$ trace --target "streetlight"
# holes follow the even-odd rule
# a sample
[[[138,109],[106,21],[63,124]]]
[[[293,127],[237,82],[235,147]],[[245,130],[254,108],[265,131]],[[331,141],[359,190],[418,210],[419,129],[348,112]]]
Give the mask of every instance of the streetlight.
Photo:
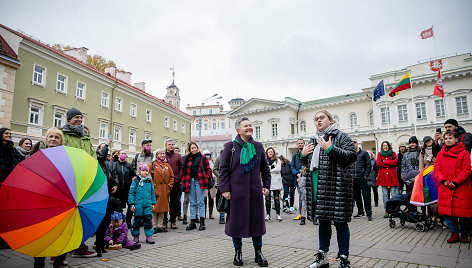
[[[221,99],[222,99],[222,96],[218,96],[218,95],[216,92],[215,94],[209,97],[202,102],[199,111],[199,147],[202,148],[201,140],[202,122],[202,108],[205,104],[206,103],[212,100]]]

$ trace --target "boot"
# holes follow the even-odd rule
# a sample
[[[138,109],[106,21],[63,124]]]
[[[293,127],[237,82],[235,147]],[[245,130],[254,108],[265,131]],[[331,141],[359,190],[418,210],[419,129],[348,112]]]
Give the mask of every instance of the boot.
[[[463,243],[469,243],[468,234],[464,232],[462,233],[461,234],[461,238],[460,242]]]
[[[188,216],[184,214],[183,221],[182,223],[185,225],[188,224],[187,217]]]
[[[262,267],[266,267],[268,266],[268,262],[263,255],[260,247],[256,248],[255,249],[255,262],[259,264],[258,265]]]
[[[147,236],[146,239],[146,243],[151,244],[155,244],[155,242],[152,237],[153,236]]]
[[[200,218],[200,222],[199,231],[202,231],[206,229],[205,226],[205,218]]]
[[[315,225],[319,225],[318,219],[316,217],[313,221],[314,226]]]
[[[452,243],[460,242],[461,240],[459,236],[459,233],[457,232],[453,232],[452,231],[451,236],[447,241],[447,243],[454,244]]]
[[[139,243],[139,235],[136,236],[135,235],[133,240],[136,244]]]
[[[344,255],[340,255],[339,257],[340,261],[340,268],[350,268],[350,261],[348,260],[348,256]]]
[[[321,250],[318,250],[318,253],[314,255],[316,256],[315,261],[308,267],[311,268],[320,268],[329,267],[328,254],[328,253]]]
[[[301,217],[300,220],[300,225],[305,225],[305,222],[306,218],[305,217]]]
[[[242,266],[243,264],[242,255],[242,251],[241,247],[237,247],[239,248],[235,248],[235,254],[233,264],[236,266]]]
[[[190,223],[186,228],[187,231],[193,230],[197,228],[196,225],[194,218],[193,220],[192,218]]]

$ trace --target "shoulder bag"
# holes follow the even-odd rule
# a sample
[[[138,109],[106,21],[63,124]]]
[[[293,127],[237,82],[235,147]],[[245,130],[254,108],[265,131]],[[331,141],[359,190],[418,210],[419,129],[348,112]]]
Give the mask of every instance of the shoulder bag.
[[[230,211],[230,200],[228,200],[222,196],[219,187],[216,194],[216,207],[218,212],[227,213],[231,212]],[[231,152],[231,156],[229,168],[229,176],[231,176],[232,163],[233,159],[233,155],[235,150],[234,147],[234,143],[233,141],[233,146]]]

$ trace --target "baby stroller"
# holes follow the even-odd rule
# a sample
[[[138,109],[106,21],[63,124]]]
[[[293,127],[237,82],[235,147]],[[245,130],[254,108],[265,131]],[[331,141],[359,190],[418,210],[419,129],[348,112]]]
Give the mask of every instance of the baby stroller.
[[[415,229],[420,232],[424,232],[428,229],[431,229],[434,225],[432,221],[427,218],[426,207],[422,205],[420,211],[417,210],[417,206],[411,204],[410,200],[415,179],[416,175],[418,175],[420,171],[413,171],[401,178],[404,180],[406,188],[406,193],[402,193],[398,195],[393,196],[387,201],[386,206],[386,212],[389,213],[389,227],[394,228],[396,224],[394,218],[399,218],[401,226],[405,226],[406,221],[407,222],[415,224]]]

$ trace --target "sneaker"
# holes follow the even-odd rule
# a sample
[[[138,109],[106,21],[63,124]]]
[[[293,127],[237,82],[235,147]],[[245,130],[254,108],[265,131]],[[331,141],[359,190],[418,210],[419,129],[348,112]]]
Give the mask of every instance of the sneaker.
[[[282,221],[282,217],[280,215],[276,215],[276,220],[278,221]]]
[[[373,221],[373,220],[372,216],[367,216],[368,221]]]
[[[296,209],[294,207],[290,207],[289,210],[291,212],[295,211]]]
[[[151,237],[153,236],[147,236],[146,239],[146,243],[151,244],[155,244],[155,242],[153,238]]]
[[[96,257],[98,253],[89,251],[86,249],[77,249],[72,252],[72,257],[75,258],[89,258]]]
[[[344,255],[340,255],[339,257],[340,261],[340,266],[338,267],[343,268],[350,268],[350,261],[348,260],[348,256]]]
[[[224,218],[220,218],[219,220],[219,224],[225,224],[225,219]]]
[[[270,215],[266,215],[265,220],[266,222],[270,221]]]
[[[353,217],[357,219],[358,218],[364,217],[366,215],[363,213],[359,213]]]
[[[297,217],[293,218],[293,220],[300,220],[301,216],[302,217],[300,213]]]
[[[136,244],[140,243],[139,242],[139,234],[138,236],[134,236],[133,240],[135,243]]]
[[[462,231],[461,236],[460,242],[463,243],[469,243],[468,234],[464,232],[463,233]]]
[[[328,255],[327,252],[325,252],[321,250],[320,249],[316,255],[315,253],[315,261],[308,267],[311,268],[320,268],[329,267]]]
[[[141,244],[134,244],[128,249],[132,250],[136,250],[141,248]]]

